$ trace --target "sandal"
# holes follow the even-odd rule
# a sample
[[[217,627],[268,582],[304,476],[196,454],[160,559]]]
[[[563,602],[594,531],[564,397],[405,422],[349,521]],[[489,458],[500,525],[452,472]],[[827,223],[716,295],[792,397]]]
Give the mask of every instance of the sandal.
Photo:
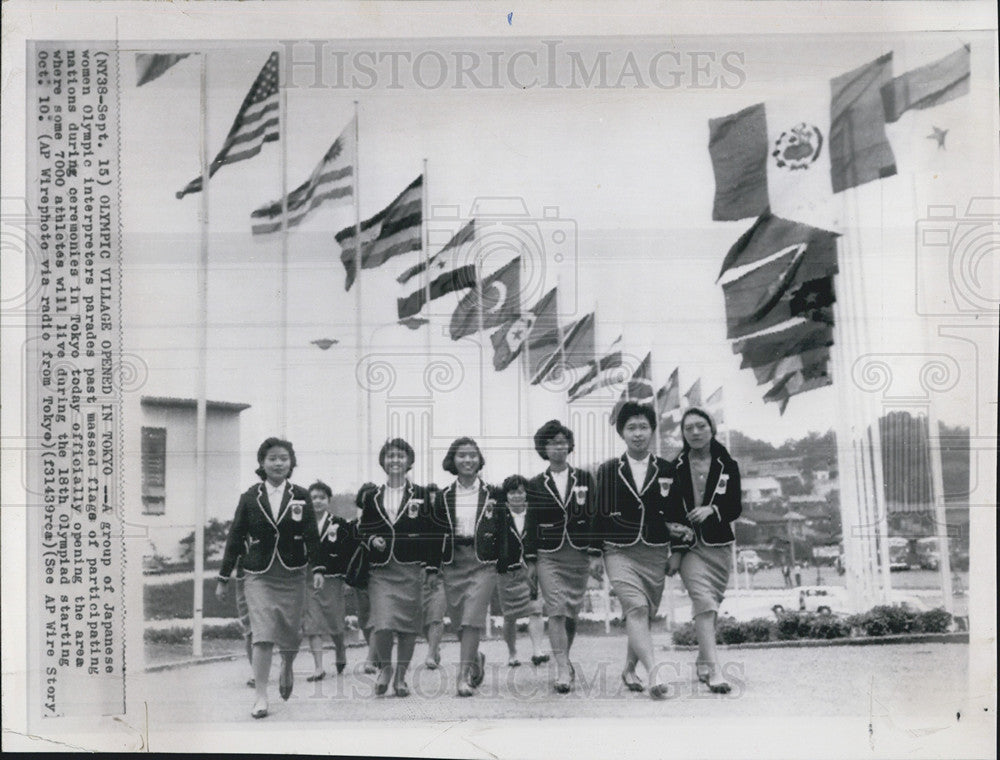
[[[627,689],[632,692],[642,692],[645,688],[641,681],[639,680],[634,671],[623,671],[621,675],[621,680]],[[631,679],[627,676],[631,675]]]

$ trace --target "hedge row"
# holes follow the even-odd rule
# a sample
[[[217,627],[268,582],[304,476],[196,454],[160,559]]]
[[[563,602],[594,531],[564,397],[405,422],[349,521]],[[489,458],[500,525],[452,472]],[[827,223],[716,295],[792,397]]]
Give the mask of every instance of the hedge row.
[[[853,635],[876,636],[910,633],[941,633],[949,631],[952,615],[940,608],[924,612],[915,612],[899,606],[877,606],[868,612],[843,618],[828,614],[797,612],[782,612],[776,619],[756,618],[746,621],[738,621],[728,617],[719,617],[716,629],[716,642],[722,644],[807,639],[829,639],[848,638]],[[684,624],[673,632],[674,645],[693,646],[697,644],[693,622]]]

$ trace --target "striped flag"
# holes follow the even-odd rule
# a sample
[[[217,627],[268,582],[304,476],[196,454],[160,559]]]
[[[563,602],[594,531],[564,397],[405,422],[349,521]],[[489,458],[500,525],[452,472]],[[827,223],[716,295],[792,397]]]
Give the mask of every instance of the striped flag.
[[[178,62],[191,55],[191,53],[173,54],[160,54],[136,53],[137,87],[148,83],[158,78]]]
[[[595,353],[594,343],[595,339],[594,313],[592,312],[572,324],[566,331],[557,350],[544,361],[530,381],[534,385],[540,383],[558,367],[564,371],[585,366],[591,361]]]
[[[371,269],[379,266],[389,259],[422,247],[422,227],[423,175],[417,178],[383,210],[360,225],[361,269]],[[357,231],[354,224],[336,233],[335,238],[341,249],[341,259],[346,271],[345,290],[349,290],[357,275]]]
[[[412,329],[420,326],[427,321],[420,318],[411,319],[420,313],[427,302],[439,298],[448,293],[475,286],[476,281],[474,264],[468,264],[440,274],[430,283],[429,288],[420,287],[408,296],[397,300],[398,319]]]
[[[971,46],[964,45],[953,53],[935,62],[907,72],[884,85],[881,89],[881,94],[886,123],[897,122],[905,111],[913,109],[926,109],[968,94],[971,74]]]
[[[272,52],[243,101],[222,148],[210,165],[209,176],[213,176],[222,166],[251,158],[259,153],[265,143],[277,141],[280,135],[279,112],[279,52]],[[202,191],[202,179],[200,175],[175,194],[179,200],[188,194]]]
[[[288,228],[294,227],[301,223],[311,211],[327,201],[339,205],[351,203],[354,195],[354,176],[355,132],[353,122],[341,134],[328,149],[323,158],[307,180],[289,193],[287,198]],[[282,216],[283,203],[281,198],[253,211],[250,217],[260,221],[252,225],[253,235],[273,233],[282,229]]]
[[[651,376],[651,353],[649,352],[634,372],[626,388],[621,395],[610,415],[610,424],[614,426],[619,412],[626,402],[631,401],[641,404],[653,406],[654,402],[654,394]]]
[[[609,348],[609,352],[598,360],[593,360],[587,372],[568,390],[569,402],[575,401],[601,388],[624,382],[626,373],[622,370],[624,363],[622,353],[620,349],[612,351],[615,347],[620,345],[623,336],[619,335]]]
[[[462,247],[476,240],[476,220],[472,219],[457,232],[441,250],[427,260],[423,260],[403,272],[397,279],[400,284],[404,284],[414,277],[429,269],[433,278],[451,262],[453,268],[457,267],[459,254]]]
[[[558,322],[557,305],[557,289],[553,288],[539,303],[535,308],[536,318],[526,341],[528,355],[526,365],[527,379],[533,378],[549,356],[557,350],[559,345],[561,336]]]

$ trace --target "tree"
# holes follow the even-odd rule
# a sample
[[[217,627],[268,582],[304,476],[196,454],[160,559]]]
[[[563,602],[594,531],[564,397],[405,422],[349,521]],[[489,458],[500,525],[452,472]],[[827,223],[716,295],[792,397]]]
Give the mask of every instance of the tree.
[[[232,520],[223,521],[213,518],[205,525],[204,542],[204,559],[207,560],[213,555],[221,552],[224,548]],[[194,562],[194,531],[178,541],[181,548],[180,559],[185,564]]]

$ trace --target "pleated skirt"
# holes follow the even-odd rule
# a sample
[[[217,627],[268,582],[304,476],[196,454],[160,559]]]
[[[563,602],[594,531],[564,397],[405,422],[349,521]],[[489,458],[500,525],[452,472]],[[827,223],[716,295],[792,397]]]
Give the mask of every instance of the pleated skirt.
[[[307,636],[339,635],[344,633],[346,608],[345,601],[345,585],[343,579],[339,577],[326,577],[322,588],[318,590],[310,589],[308,593],[303,625],[303,633]]]
[[[718,610],[724,597],[731,570],[731,546],[706,546],[699,541],[692,549],[686,552],[682,560],[679,571],[692,605],[692,617],[705,612]]]
[[[487,612],[497,581],[496,565],[492,563],[481,563],[475,555],[473,546],[455,546],[452,562],[441,566],[441,572],[448,608],[454,612],[453,622],[463,627],[485,628]]]
[[[649,620],[653,618],[660,605],[664,589],[666,567],[669,555],[669,546],[650,546],[640,541],[630,546],[620,547],[605,543],[604,549],[604,562],[609,581],[621,605],[623,620],[632,610],[646,608]]]
[[[551,616],[555,615],[576,618],[580,611],[588,584],[590,559],[586,552],[574,548],[565,541],[561,548],[553,552],[539,552],[537,562],[538,581],[546,615]]]
[[[369,624],[374,631],[391,631],[402,633],[418,634],[421,629],[422,606],[421,602],[424,571],[419,564],[402,564],[393,559],[385,565],[371,568],[368,586],[368,592],[370,600],[370,615]]]
[[[301,641],[302,620],[307,591],[307,569],[287,570],[276,560],[265,573],[246,573],[244,579],[244,590],[254,644],[272,643],[279,651],[298,651]]]
[[[521,618],[533,615],[541,615],[543,611],[543,603],[536,591],[533,594],[526,569],[522,566],[508,570],[505,574],[498,575],[498,591],[503,616]]]

